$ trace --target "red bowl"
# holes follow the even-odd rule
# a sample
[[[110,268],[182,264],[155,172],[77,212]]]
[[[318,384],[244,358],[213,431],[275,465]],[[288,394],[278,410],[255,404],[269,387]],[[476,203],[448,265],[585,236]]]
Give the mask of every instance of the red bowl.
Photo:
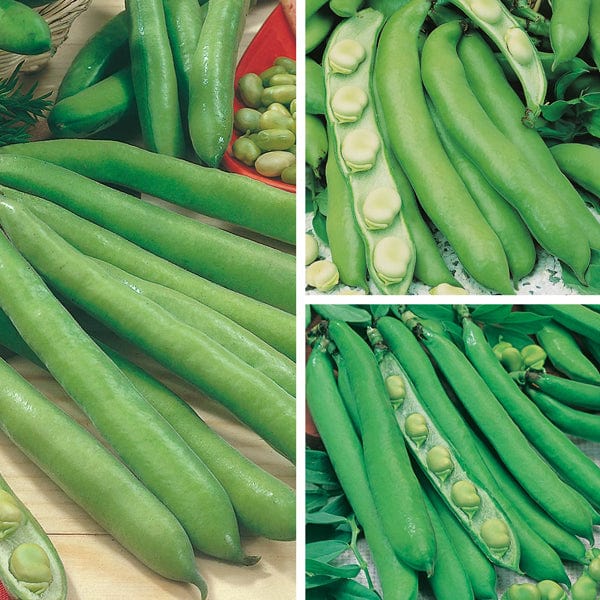
[[[236,89],[240,77],[248,73],[260,73],[270,67],[278,56],[284,56],[295,59],[296,53],[296,42],[294,34],[284,14],[281,4],[278,4],[264,23],[251,42],[238,63],[234,79]],[[285,183],[281,180],[262,176],[255,169],[244,164],[233,157],[231,150],[234,141],[240,136],[234,130],[228,149],[223,158],[223,165],[228,171],[242,174],[292,193],[296,191],[296,186]],[[238,110],[244,106],[236,96],[234,100],[234,111]]]

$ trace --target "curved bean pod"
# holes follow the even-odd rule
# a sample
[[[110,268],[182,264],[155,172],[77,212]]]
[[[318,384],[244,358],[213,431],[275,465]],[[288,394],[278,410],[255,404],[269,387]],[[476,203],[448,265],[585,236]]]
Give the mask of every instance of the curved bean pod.
[[[51,32],[48,24],[40,14],[28,6],[14,0],[0,0],[0,49],[8,52],[26,55],[37,55],[51,50],[52,46]]]
[[[172,513],[124,466],[88,432],[49,401],[4,362],[0,361],[1,380],[0,391],[0,429],[75,502],[106,530],[125,548],[151,569],[167,578],[194,583],[200,590],[204,599],[207,591],[206,585],[197,570],[191,544],[184,530]]]
[[[0,275],[2,282],[0,304],[24,339],[63,388],[84,411],[92,423],[138,477],[181,521],[195,548],[225,559],[243,563],[255,562],[256,557],[246,557],[241,548],[238,528],[233,509],[225,491],[206,467],[160,415],[144,399],[131,383],[85,333],[6,238],[2,235]],[[12,207],[3,200],[0,204],[2,226],[15,231],[8,223],[14,215]],[[77,356],[77,369],[73,369],[71,356]],[[18,221],[24,213],[15,208]],[[83,285],[79,276],[78,285]]]
[[[52,283],[61,293],[120,335],[141,346],[154,358],[219,401],[281,453],[293,461],[295,454],[295,400],[274,382],[198,330],[185,324],[154,302],[141,296],[124,284],[110,285],[111,278],[92,260],[79,253],[37,218],[15,202],[1,201],[0,206],[2,226],[20,250]],[[89,285],[81,284],[85,278]]]
[[[470,88],[465,72],[456,50],[462,31],[460,22],[449,22],[439,27],[428,36],[422,53],[422,71],[424,84],[441,119],[452,136],[495,188],[517,209],[532,234],[544,248],[567,264],[582,281],[590,259],[590,247],[585,237],[574,240],[572,234],[577,228],[577,223],[571,212],[565,211],[564,218],[556,219],[554,211],[548,208],[548,199],[553,197],[554,191],[544,178],[529,168],[529,162],[516,145],[502,135],[487,115]]]
[[[589,23],[589,37],[591,54],[596,67],[600,68],[600,4],[599,0],[591,0],[590,4]]]
[[[338,478],[357,517],[364,529],[366,538],[371,550],[386,600],[416,600],[418,592],[418,581],[415,573],[398,560],[389,542],[371,493],[362,449],[338,392],[331,363],[323,351],[316,347],[309,358],[306,369],[307,400],[310,412],[325,446]]]
[[[26,192],[40,195],[127,238],[131,241],[164,258],[226,287],[293,312],[295,308],[295,262],[292,256],[149,203],[95,182],[61,167],[23,156],[7,156],[0,156],[1,168],[0,182]]]
[[[580,52],[588,37],[591,0],[581,0],[575,3],[562,0],[554,0],[552,4],[552,16],[550,20],[550,40],[555,56],[553,70],[560,64],[575,57]]]
[[[0,152],[23,155],[53,163],[102,182],[120,185],[160,198],[208,216],[227,221],[290,244],[295,244],[295,202],[292,194],[247,177],[207,168],[172,157],[160,156],[129,144],[106,140],[48,140],[4,147]]]
[[[350,383],[357,402],[365,465],[374,500],[391,544],[400,559],[406,564],[419,571],[433,572],[435,556],[435,538],[418,482],[410,464],[404,440],[396,422],[391,404],[372,352],[366,343],[342,321],[329,321],[328,334],[334,342],[346,364]]]
[[[527,384],[532,385],[538,388],[543,392],[551,396],[563,404],[574,408],[595,411],[600,411],[600,386],[596,385],[569,380],[565,378],[542,372],[530,370],[526,372],[524,377]]]
[[[563,482],[557,475],[531,448],[529,443],[472,365],[452,341],[426,328],[410,313],[404,313],[403,318],[407,320],[414,333],[431,353],[434,359],[461,402],[518,481],[543,508],[569,532],[588,538],[592,535],[591,531],[593,510],[581,496]],[[512,440],[509,447],[504,441],[508,439]]]
[[[0,186],[1,191],[22,203],[38,217],[84,254],[107,262],[143,279],[157,283],[191,297],[230,318],[259,337],[290,358],[295,357],[295,321],[292,315],[220,286],[187,271],[143,249],[119,236],[56,205],[36,197]]]
[[[542,315],[551,316],[556,322],[570,330],[594,341],[600,340],[600,314],[589,308],[583,305],[570,304],[558,305],[546,304],[548,305],[535,305],[536,312]]]
[[[468,272],[482,285],[506,294],[513,293],[509,277],[509,269],[500,241],[484,219],[446,155],[428,111],[422,87],[418,50],[419,32],[431,6],[431,0],[411,0],[388,20],[381,33],[375,64],[375,82],[387,134],[393,151],[411,183],[419,201],[427,214],[447,238]],[[406,107],[403,111],[396,110],[399,103]],[[427,149],[422,152],[414,152],[417,147]]]
[[[188,121],[190,137],[196,153],[201,160],[211,168],[219,165],[229,143],[233,130],[234,77],[238,46],[244,27],[249,4],[249,0],[222,0],[214,4],[210,3],[206,17],[191,64],[189,75],[190,84]]]

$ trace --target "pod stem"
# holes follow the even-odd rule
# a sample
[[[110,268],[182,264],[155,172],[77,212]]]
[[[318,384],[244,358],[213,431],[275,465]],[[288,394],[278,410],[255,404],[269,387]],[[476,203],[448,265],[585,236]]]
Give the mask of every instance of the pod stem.
[[[469,310],[467,306],[465,305],[453,305],[453,308],[455,311],[460,320],[467,319],[471,319],[471,315]]]

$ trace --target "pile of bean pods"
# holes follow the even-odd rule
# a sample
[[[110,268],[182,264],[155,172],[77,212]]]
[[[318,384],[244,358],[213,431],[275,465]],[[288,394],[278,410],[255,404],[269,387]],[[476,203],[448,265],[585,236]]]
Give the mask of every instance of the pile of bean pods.
[[[346,597],[348,581],[364,570],[369,588],[352,589],[355,597],[401,600],[434,597],[439,600],[464,600],[502,598],[506,600],[595,600],[600,590],[600,549],[594,547],[600,521],[600,464],[589,456],[597,448],[582,440],[600,441],[600,307],[575,305],[511,305],[313,306],[319,318],[311,322],[307,335],[312,348],[306,367],[307,404],[320,438],[309,438],[327,453],[317,461],[330,463],[339,484],[318,475],[308,488],[306,598]],[[375,569],[369,572],[365,557],[340,555],[350,546],[333,541],[346,539],[342,524],[352,522],[352,513],[366,540]]]
[[[81,50],[64,77],[49,124],[56,137],[87,137],[107,128],[107,138],[126,131],[125,117],[137,115],[147,149],[108,139],[57,139],[2,147],[0,164],[0,346],[44,368],[83,412],[102,444],[0,358],[0,429],[76,503],[147,567],[167,578],[194,584],[204,598],[208,588],[197,567],[196,552],[239,565],[252,565],[261,558],[246,554],[239,529],[273,540],[295,539],[295,493],[287,484],[257,465],[210,428],[184,400],[130,360],[122,351],[130,344],[225,408],[231,419],[240,422],[290,462],[295,462],[295,260],[291,252],[296,239],[294,195],[255,180],[217,170],[233,128],[233,72],[249,3],[237,0],[211,3],[126,1],[126,9],[95,34]],[[26,541],[15,520],[18,512],[4,496],[0,497],[0,534],[5,531],[7,548],[0,543],[0,577],[19,598],[63,599],[66,585],[57,557],[44,545],[47,562],[37,549],[17,551],[11,541]],[[182,159],[188,134],[205,167]],[[189,133],[185,133],[180,114],[189,115]],[[208,223],[204,216],[219,220],[219,225]]]
[[[583,155],[578,146],[592,152],[596,131],[589,125],[579,144],[555,144],[551,150],[540,133],[572,104],[564,96],[545,112],[549,80],[563,91],[584,72],[594,78],[595,39],[600,28],[592,25],[598,18],[589,1],[578,2],[577,11],[570,11],[568,2],[552,2],[552,14],[547,2],[537,2],[538,13],[526,2],[494,0],[410,0],[357,2],[349,0],[307,3],[306,111],[306,155],[309,204],[308,233],[317,241],[317,266],[307,271],[307,285],[319,292],[338,292],[347,286],[365,293],[396,294],[415,290],[438,294],[476,292],[513,294],[522,281],[551,260],[553,269],[585,287],[588,267],[600,245],[600,223],[579,192],[584,188],[597,196],[600,189],[575,173],[597,173],[598,156]],[[449,262],[447,248],[452,249],[453,262]]]

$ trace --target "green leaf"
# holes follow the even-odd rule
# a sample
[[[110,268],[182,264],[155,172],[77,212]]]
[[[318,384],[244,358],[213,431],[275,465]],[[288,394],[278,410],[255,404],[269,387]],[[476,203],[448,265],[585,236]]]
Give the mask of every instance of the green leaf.
[[[410,304],[407,308],[419,317],[423,319],[435,319],[443,321],[455,321],[455,314],[451,305],[420,304],[416,305]]]
[[[559,77],[555,85],[555,95],[557,99],[561,100],[565,99],[565,95],[568,89],[579,77],[588,73],[590,69],[583,68],[577,69],[568,72]]]
[[[533,334],[540,330],[551,318],[535,314],[536,313],[521,311],[512,311],[503,322],[507,327],[524,334]]]
[[[381,600],[381,597],[374,591],[361,584],[355,580],[348,579],[329,585],[332,589],[333,593],[331,597],[337,600]]]
[[[558,121],[572,106],[580,103],[582,101],[578,98],[574,99],[568,100],[557,100],[549,104],[543,105],[541,108],[541,113],[545,120],[552,122]]]
[[[313,230],[315,234],[325,245],[329,245],[326,228],[326,219],[324,215],[318,210],[313,217],[312,224]]]
[[[322,510],[315,512],[306,514],[306,524],[323,525],[335,525],[345,523],[347,522],[347,518],[339,515],[329,513]]]
[[[471,315],[473,319],[479,321],[487,323],[503,323],[512,311],[512,305],[496,305],[490,304],[488,305],[481,305],[471,311]]]
[[[371,315],[364,309],[355,307],[348,305],[312,305],[313,309],[324,318],[328,320],[335,319],[344,321],[350,323],[354,323],[364,325],[370,325],[372,321]]]
[[[370,308],[373,319],[377,319],[387,315],[390,310],[390,305],[380,304],[382,305],[371,305]]]
[[[316,542],[305,545],[306,558],[328,563],[335,559],[350,548],[349,544],[338,540],[328,540],[326,541]]]
[[[528,336],[518,331],[509,328],[501,327],[494,325],[486,324],[483,328],[489,343],[492,347],[501,341],[505,341],[511,343],[516,348],[520,350],[524,347],[533,343],[533,340]]]

